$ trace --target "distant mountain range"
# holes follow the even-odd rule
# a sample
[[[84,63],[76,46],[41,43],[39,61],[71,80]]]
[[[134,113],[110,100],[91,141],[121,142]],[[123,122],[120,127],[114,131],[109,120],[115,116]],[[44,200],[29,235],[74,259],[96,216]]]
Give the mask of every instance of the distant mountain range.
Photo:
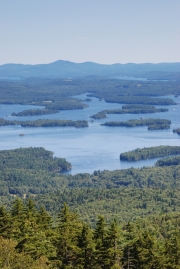
[[[60,60],[49,64],[25,65],[21,64],[8,64],[0,65],[0,78],[28,78],[32,77],[51,78],[80,78],[90,76],[103,76],[112,77],[121,76],[146,77],[150,79],[180,79],[180,63],[164,63],[154,64],[150,63],[138,64],[131,63],[125,64],[118,64],[120,63],[110,65],[100,64],[95,63],[91,62],[77,63],[66,61]]]

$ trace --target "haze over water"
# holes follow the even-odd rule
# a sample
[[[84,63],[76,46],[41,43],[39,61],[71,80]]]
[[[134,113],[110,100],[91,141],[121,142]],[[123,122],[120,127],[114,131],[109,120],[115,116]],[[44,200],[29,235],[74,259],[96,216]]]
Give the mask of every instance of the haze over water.
[[[82,173],[92,173],[96,170],[110,170],[123,169],[131,167],[153,166],[157,159],[146,160],[135,162],[122,162],[119,158],[120,153],[138,148],[163,145],[180,146],[180,137],[171,130],[180,127],[179,114],[180,116],[180,104],[173,106],[166,106],[170,111],[164,113],[138,114],[108,115],[108,118],[101,120],[94,120],[92,123],[90,116],[100,111],[107,109],[117,109],[123,106],[120,104],[115,104],[107,103],[96,98],[92,98],[92,102],[86,102],[89,106],[87,109],[71,110],[62,111],[56,114],[26,117],[12,117],[10,113],[17,113],[23,110],[28,109],[37,108],[37,106],[23,105],[0,105],[0,117],[10,120],[33,120],[40,119],[89,120],[89,128],[81,128],[77,129],[73,127],[35,128],[24,128],[20,126],[8,126],[0,127],[0,149],[13,149],[21,147],[43,147],[54,152],[54,156],[66,158],[72,165],[71,174]],[[138,119],[141,118],[157,118],[170,119],[172,122],[170,130],[148,131],[147,127],[137,127],[133,128],[121,127],[113,127],[101,126],[100,124],[107,121],[125,121],[131,119]],[[175,102],[180,103],[180,98],[171,97]],[[84,100],[87,95],[81,95],[77,97]],[[25,136],[18,136],[23,133]]]

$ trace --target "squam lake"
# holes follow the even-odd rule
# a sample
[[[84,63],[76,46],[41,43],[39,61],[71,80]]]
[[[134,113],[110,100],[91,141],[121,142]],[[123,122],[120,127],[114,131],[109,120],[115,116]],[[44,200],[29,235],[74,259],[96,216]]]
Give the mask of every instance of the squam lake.
[[[90,116],[100,111],[108,109],[118,109],[122,107],[122,104],[108,103],[93,97],[91,102],[86,102],[89,106],[88,108],[76,110],[65,110],[55,114],[39,116],[16,117],[10,116],[13,112],[17,113],[23,110],[43,107],[24,105],[0,105],[0,117],[9,120],[25,120],[48,119],[77,120],[86,120],[90,123],[88,128],[81,128],[77,129],[73,127],[26,128],[19,126],[6,126],[0,127],[0,150],[14,149],[21,147],[43,147],[54,152],[54,156],[65,158],[72,164],[72,169],[68,173],[74,174],[81,173],[88,173],[92,174],[95,170],[108,170],[125,169],[131,167],[153,166],[158,159],[151,159],[134,162],[124,162],[119,159],[120,153],[138,148],[163,145],[180,146],[180,136],[172,132],[173,129],[180,127],[180,97],[168,96],[178,104],[173,106],[163,106],[169,109],[169,112],[146,114],[125,114],[121,115],[115,114],[108,115],[108,118],[91,122]],[[137,127],[133,128],[121,127],[113,127],[101,126],[100,124],[107,121],[125,121],[131,119],[139,119],[142,118],[155,118],[170,119],[172,123],[169,130],[148,131],[147,127]],[[86,95],[75,96],[81,99],[85,99]],[[19,134],[24,134],[24,136],[19,136]]]

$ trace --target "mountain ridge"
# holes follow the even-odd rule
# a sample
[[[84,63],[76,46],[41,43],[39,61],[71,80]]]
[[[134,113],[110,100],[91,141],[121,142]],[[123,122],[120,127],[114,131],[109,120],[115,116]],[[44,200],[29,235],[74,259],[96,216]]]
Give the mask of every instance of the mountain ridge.
[[[163,72],[167,75],[167,73],[173,73],[179,76],[180,72],[180,62],[168,63],[143,63],[139,64],[133,63],[120,64],[122,63],[106,64],[102,64],[91,62],[86,62],[78,63],[67,61],[62,60],[58,60],[52,63],[44,64],[37,64],[33,65],[29,64],[23,64],[9,63],[0,65],[0,78],[17,77],[23,78],[38,77],[45,77],[74,78],[91,76],[134,76],[136,77],[141,76],[145,77],[148,73],[155,72]]]

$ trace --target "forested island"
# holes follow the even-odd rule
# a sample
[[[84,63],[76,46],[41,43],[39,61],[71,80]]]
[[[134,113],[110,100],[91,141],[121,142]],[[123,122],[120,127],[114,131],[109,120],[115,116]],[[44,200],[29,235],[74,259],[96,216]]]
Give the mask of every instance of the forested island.
[[[11,121],[0,118],[0,126],[15,125],[19,125],[22,127],[72,127],[81,128],[88,127],[88,122],[85,120],[80,121],[80,120],[75,121],[67,120],[60,120],[42,119],[31,121],[21,121],[11,120]]]
[[[96,119],[102,119],[108,117],[105,115],[110,114],[140,114],[153,113],[166,112],[169,110],[166,108],[155,108],[154,106],[136,105],[125,105],[127,106],[122,106],[122,109],[117,109],[105,110],[97,113],[92,116],[91,117],[91,118]]]
[[[19,116],[17,117],[26,116],[34,116],[41,115],[54,114],[59,112],[59,110],[51,109],[30,109],[28,110],[24,110],[18,113],[14,113],[10,114],[13,116]]]
[[[35,102],[34,105],[45,105],[45,108],[43,109],[33,109],[25,110],[21,112],[17,113],[12,113],[12,116],[32,116],[49,114],[53,114],[57,113],[62,110],[66,110],[83,109],[89,106],[88,105],[80,102],[82,101],[74,98],[66,99],[68,98],[61,98],[61,100],[59,101],[46,100],[44,101]],[[91,98],[86,98],[89,99]]]
[[[120,154],[120,160],[129,161],[134,161],[146,159],[153,158],[161,157],[169,155],[175,155],[180,154],[180,146],[154,146],[156,147],[142,148],[138,148],[132,151],[125,152]]]
[[[148,130],[157,130],[169,129],[170,127],[171,121],[166,119],[156,119],[150,118],[148,119],[133,119],[126,121],[119,121],[121,122],[114,121],[106,122],[100,125],[103,125],[101,126],[118,127],[133,127],[144,126],[148,126]]]

